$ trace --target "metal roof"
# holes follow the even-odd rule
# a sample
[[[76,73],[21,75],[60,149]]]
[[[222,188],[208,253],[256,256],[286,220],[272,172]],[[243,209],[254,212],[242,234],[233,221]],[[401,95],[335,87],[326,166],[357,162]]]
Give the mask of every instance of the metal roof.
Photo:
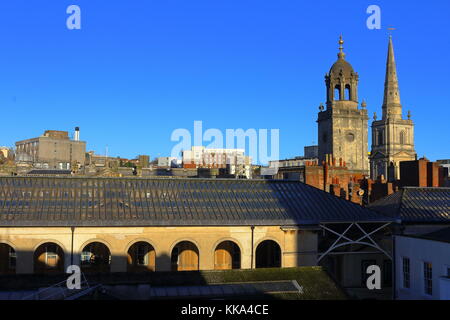
[[[450,223],[450,188],[433,188],[411,187],[406,187],[398,192],[384,198],[369,205],[368,207],[380,213],[400,220],[407,223],[422,222],[443,223]]]
[[[26,174],[31,175],[69,175],[73,172],[70,170],[62,170],[44,169],[35,169],[30,171]]]
[[[407,234],[397,235],[397,237],[402,237],[419,239],[439,242],[448,243],[450,244],[450,227],[445,228],[434,231],[430,233],[420,234]]]
[[[215,284],[198,286],[173,286],[157,287],[153,286],[149,288],[151,298],[206,298],[210,299],[215,298],[220,298],[242,296],[261,296],[266,294],[289,293],[303,294],[303,289],[296,280],[282,280],[279,281],[240,282],[234,283]]]
[[[309,225],[327,222],[385,222],[393,220],[373,211],[302,183],[293,181],[216,179],[111,178],[49,177],[0,177],[0,226],[177,226],[278,225],[283,226],[296,225]]]

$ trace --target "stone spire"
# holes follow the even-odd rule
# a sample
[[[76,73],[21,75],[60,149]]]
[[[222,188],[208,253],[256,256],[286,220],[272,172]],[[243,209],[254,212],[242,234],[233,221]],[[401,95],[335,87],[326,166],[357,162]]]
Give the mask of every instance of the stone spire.
[[[389,118],[393,119],[402,119],[402,108],[400,98],[400,94],[397,73],[393,44],[392,40],[392,36],[390,36],[388,50],[388,54],[386,68],[385,89],[384,93],[383,112],[382,120]]]

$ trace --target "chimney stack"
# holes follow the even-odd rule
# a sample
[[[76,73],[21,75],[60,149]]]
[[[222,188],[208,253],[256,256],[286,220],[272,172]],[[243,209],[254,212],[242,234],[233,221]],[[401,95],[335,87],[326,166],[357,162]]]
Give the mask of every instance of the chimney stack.
[[[75,127],[74,139],[75,141],[79,141],[80,139],[80,129],[79,127]]]

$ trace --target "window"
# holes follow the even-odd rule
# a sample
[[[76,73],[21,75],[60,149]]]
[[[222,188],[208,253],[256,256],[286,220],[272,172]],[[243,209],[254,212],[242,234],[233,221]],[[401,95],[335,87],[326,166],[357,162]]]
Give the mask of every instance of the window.
[[[383,134],[384,136],[384,130],[379,130],[377,135],[378,137],[378,143],[376,144],[380,145],[383,145],[384,143]]]
[[[400,137],[399,141],[400,139],[400,144],[404,144],[406,143],[405,138],[405,133],[406,132],[402,131],[400,133]]]
[[[81,254],[81,264],[84,265],[88,265],[90,264],[91,256],[92,255],[88,247],[85,252],[84,250]]]
[[[340,86],[338,85],[336,85],[334,91],[334,99],[332,100],[338,101],[336,100],[341,100]]]
[[[432,295],[432,264],[428,262],[424,262],[423,266],[424,278],[424,290],[425,294],[430,295]]]
[[[403,288],[409,289],[410,287],[410,259],[408,258],[403,258],[402,266],[403,280]]]
[[[351,98],[351,89],[350,85],[346,85],[345,88],[345,100],[351,100],[352,96]]]

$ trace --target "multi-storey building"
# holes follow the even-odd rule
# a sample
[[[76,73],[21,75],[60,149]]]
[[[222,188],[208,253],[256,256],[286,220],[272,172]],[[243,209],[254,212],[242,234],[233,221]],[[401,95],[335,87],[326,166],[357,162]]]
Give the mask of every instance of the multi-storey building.
[[[182,160],[183,158],[183,167],[188,168],[226,168],[229,174],[251,178],[252,166],[251,168],[252,161],[251,157],[245,155],[245,150],[241,149],[208,149],[202,146],[194,146],[189,150],[183,151]]]
[[[85,162],[86,142],[79,140],[79,128],[75,128],[74,138],[70,139],[67,131],[63,131],[49,130],[45,131],[43,135],[39,137],[16,142],[16,162],[27,163],[36,168],[49,169],[64,169],[68,170],[73,168],[74,165],[83,166]]]

